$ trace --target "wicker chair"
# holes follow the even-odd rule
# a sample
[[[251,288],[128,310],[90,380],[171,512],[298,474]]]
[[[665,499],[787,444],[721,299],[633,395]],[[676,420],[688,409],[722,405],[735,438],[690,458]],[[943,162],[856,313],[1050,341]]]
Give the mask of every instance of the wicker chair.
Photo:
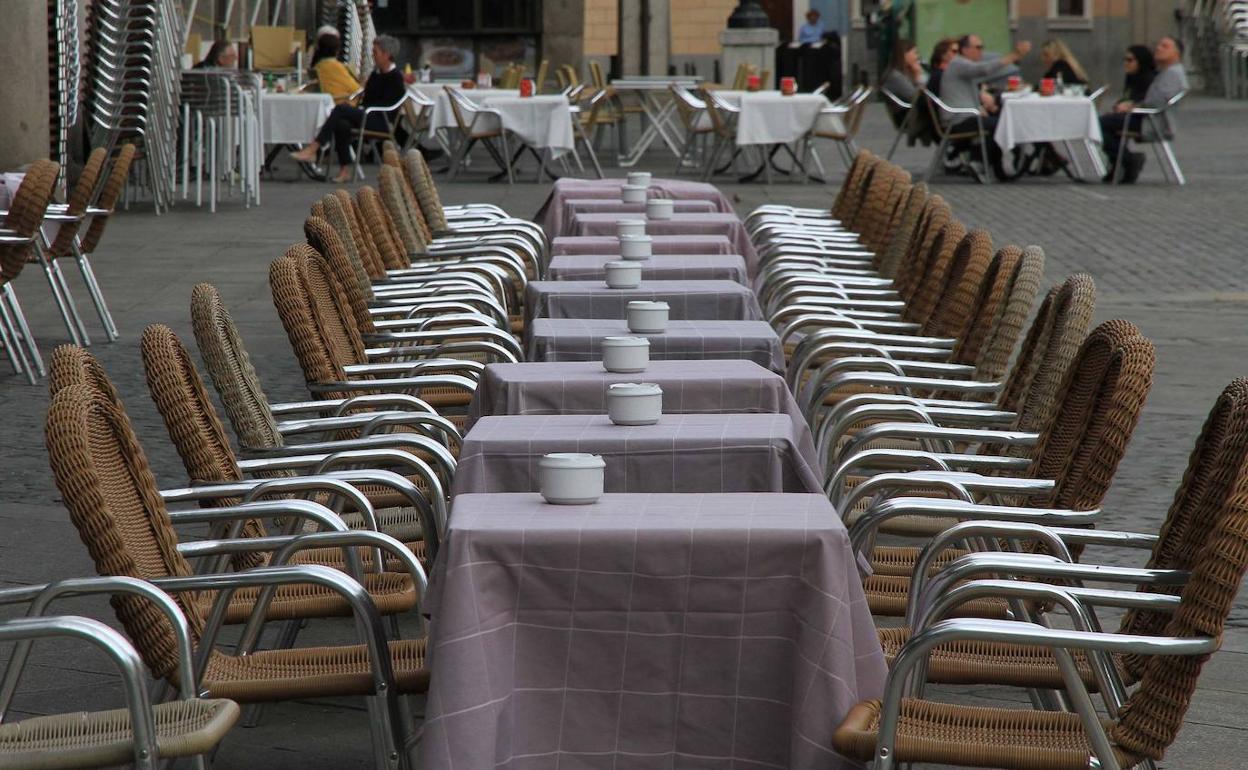
[[[204,662],[196,668],[196,690],[206,697],[258,703],[315,697],[367,696],[377,767],[389,767],[388,757],[407,742],[407,721],[400,695],[428,690],[424,639],[386,641],[377,610],[359,584],[342,572],[315,566],[265,568],[230,574],[194,575],[186,555],[219,555],[248,545],[230,540],[179,545],[173,524],[184,519],[167,511],[145,456],[124,411],[79,383],[56,392],[47,416],[47,445],[53,473],[71,518],[101,575],[140,578],[171,594],[186,617],[191,645]],[[337,592],[349,607],[362,645],[258,651],[243,646],[237,654],[226,654],[213,646],[226,605],[215,602],[232,589],[259,595],[267,589],[308,592],[307,585]],[[153,675],[179,687],[179,666],[185,655],[167,618],[152,602],[136,596],[119,596],[114,602],[116,615]],[[423,571],[402,545],[375,532],[327,532],[272,539],[254,549],[357,546],[380,547],[406,562],[419,590],[424,588]],[[286,516],[300,510],[328,522],[334,517],[327,509],[306,502],[262,503],[270,509],[284,507]],[[215,511],[236,519],[257,515],[247,506]],[[201,521],[215,509],[190,513],[190,517]],[[257,600],[258,620],[264,603]]]
[[[1154,548],[1153,562],[1191,567],[1177,592],[1177,608],[1167,601],[1173,597],[1156,594],[1145,607],[1162,611],[1130,614],[1118,634],[1057,630],[1023,622],[947,621],[927,625],[896,655],[883,700],[861,702],[851,710],[834,735],[835,750],[854,760],[874,760],[875,768],[893,768],[896,762],[934,762],[1025,770],[1101,767],[1127,768],[1159,761],[1179,733],[1204,662],[1216,649],[1248,564],[1248,482],[1243,471],[1243,383],[1235,383],[1232,404],[1218,404],[1194,455],[1188,478],[1204,466],[1204,443],[1214,423],[1226,418],[1237,434],[1220,451],[1222,461],[1208,476],[1219,481],[1203,492],[1182,487],[1177,502],[1195,494],[1193,519],[1205,522],[1183,533],[1168,525]],[[923,699],[921,689],[907,698],[904,683],[918,665],[940,668],[930,650],[971,646],[991,652],[1003,646],[1045,649],[1062,671],[1062,685],[1072,697],[1076,713],[950,705]],[[993,594],[1061,602],[1077,617],[1088,607],[1076,591],[1032,583],[994,581],[968,583],[949,591],[934,614],[972,595]],[[1105,658],[1101,670],[1126,671],[1139,684],[1107,720],[1097,716],[1075,656]],[[1017,576],[1082,577],[1093,572],[1084,565],[1053,563],[1049,570],[1036,560],[1014,557],[1015,564],[984,559],[983,568]],[[1143,572],[1121,568],[1099,567],[1095,579],[1145,583]],[[1034,667],[1037,673],[1053,668],[1047,658]]]
[[[16,373],[25,373],[28,383],[33,384],[46,373],[42,358],[15,293],[13,283],[38,247],[37,241],[59,172],[59,165],[49,160],[39,160],[32,164],[14,198],[10,210],[5,214],[0,234],[0,340]]]

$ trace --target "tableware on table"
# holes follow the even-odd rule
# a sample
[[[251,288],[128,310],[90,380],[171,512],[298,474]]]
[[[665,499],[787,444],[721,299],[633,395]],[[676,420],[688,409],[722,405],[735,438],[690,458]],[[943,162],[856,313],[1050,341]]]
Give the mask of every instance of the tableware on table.
[[[789,96],[794,95],[797,90],[797,83],[795,77],[787,76],[782,78],[781,77],[780,88],[782,95]]]
[[[641,236],[646,234],[646,221],[643,219],[622,219],[617,221],[617,235],[621,238],[629,236]]]
[[[1052,78],[1043,78],[1040,83],[1040,94],[1043,96],[1051,96],[1055,93],[1056,81]]]
[[[626,178],[627,184],[632,185],[640,186],[648,188],[651,184],[652,176],[651,172],[629,172]]]
[[[621,187],[622,200],[626,203],[645,203],[647,199],[647,187],[639,185],[626,184]]]
[[[1081,97],[1086,95],[1086,87],[1081,84],[1068,84],[1063,89],[1063,95],[1070,97]]]
[[[601,345],[603,359],[602,363],[605,370],[614,373],[634,373],[644,371],[649,363],[649,340],[643,337],[615,336],[608,336],[603,338]]]
[[[474,89],[476,86],[475,81],[468,79],[463,79],[460,84],[462,89],[467,90]]]
[[[477,87],[484,89],[490,89],[493,87],[492,82],[492,74],[485,72],[480,72],[477,76],[476,81]]]
[[[540,493],[547,503],[558,505],[582,505],[595,503],[602,495],[604,490],[605,462],[601,456],[584,453],[551,453],[543,456],[538,462]]]
[[[747,82],[747,90],[751,92],[756,92],[762,89],[762,81],[760,75],[749,75]]]
[[[660,301],[629,301],[626,307],[626,313],[628,329],[632,332],[637,333],[657,334],[665,331],[668,323],[670,310],[668,303]]]
[[[522,78],[519,85],[520,97],[529,97],[533,96],[535,92],[534,83],[531,78]]]
[[[662,415],[662,389],[655,383],[615,383],[608,387],[606,397],[608,417],[613,424],[624,426],[652,425],[658,423]]]
[[[641,281],[641,266],[635,261],[611,261],[604,264],[605,280],[607,287],[615,289],[630,289],[637,288]]]
[[[651,199],[646,202],[646,214],[648,219],[661,220],[672,220],[674,212],[674,201],[671,199]]]
[[[645,235],[637,235],[633,236],[621,236],[619,239],[621,255],[624,260],[644,260],[652,257],[653,240],[651,236]]]
[[[1012,92],[1017,91],[1022,87],[1022,80],[1020,76],[1016,75],[1010,75],[1007,80],[1007,89]]]

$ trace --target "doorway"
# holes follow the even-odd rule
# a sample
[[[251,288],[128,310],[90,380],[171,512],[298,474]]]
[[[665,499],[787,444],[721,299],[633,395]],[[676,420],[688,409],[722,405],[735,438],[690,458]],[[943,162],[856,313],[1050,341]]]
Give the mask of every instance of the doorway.
[[[760,4],[768,15],[772,27],[779,31],[780,40],[785,43],[794,39],[794,27],[793,0],[761,0]]]

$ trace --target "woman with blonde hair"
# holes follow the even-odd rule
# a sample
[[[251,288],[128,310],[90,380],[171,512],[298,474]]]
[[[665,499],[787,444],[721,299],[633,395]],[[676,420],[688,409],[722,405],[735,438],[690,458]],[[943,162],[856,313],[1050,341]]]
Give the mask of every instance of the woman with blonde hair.
[[[1061,81],[1065,84],[1086,84],[1088,80],[1087,74],[1067,45],[1058,39],[1050,39],[1040,47],[1040,58],[1046,69],[1043,77]]]

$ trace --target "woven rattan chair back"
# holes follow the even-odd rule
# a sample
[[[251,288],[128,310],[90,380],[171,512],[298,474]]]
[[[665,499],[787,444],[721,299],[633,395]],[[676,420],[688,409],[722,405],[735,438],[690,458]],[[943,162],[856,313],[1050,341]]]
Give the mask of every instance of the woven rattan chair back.
[[[411,149],[404,155],[407,168],[407,176],[413,187],[429,232],[425,233],[426,240],[431,240],[434,233],[448,230],[449,226],[444,213],[441,200],[430,170],[422,154],[417,149]]]
[[[362,245],[359,241],[349,216],[339,200],[335,196],[329,195],[322,200],[323,218],[330,224],[338,235],[346,253],[352,264],[352,270],[362,291],[371,299],[372,295],[372,281],[361,252]]]
[[[333,194],[338,200],[342,208],[344,215],[349,223],[362,262],[372,281],[383,280],[385,276],[386,266],[369,229],[364,225],[364,221],[352,197],[344,190],[337,190]]]
[[[870,229],[872,219],[879,207],[883,205],[894,179],[892,164],[880,161],[866,170],[860,182],[859,189],[848,207],[847,216],[841,220],[847,229],[862,234]]]
[[[99,147],[91,152],[80,174],[68,196],[66,213],[71,216],[81,218],[76,221],[61,222],[55,237],[47,251],[50,256],[56,258],[72,256],[74,242],[84,220],[82,218],[91,202],[107,159],[107,148]]]
[[[913,296],[924,275],[930,253],[937,236],[943,228],[953,220],[951,209],[940,195],[930,195],[926,201],[904,254],[897,262],[894,281],[896,290],[903,300],[908,302]]]
[[[956,363],[974,365],[991,332],[995,321],[1002,313],[1022,260],[1022,250],[1015,246],[1011,245],[1000,248],[993,256],[974,304],[966,335],[955,344],[951,358]]]
[[[870,192],[871,196],[865,217],[860,217],[860,227],[861,239],[874,253],[879,253],[887,243],[890,232],[889,228],[895,215],[904,201],[911,185],[910,174],[900,167],[888,163],[878,164],[883,173],[885,184]]]
[[[861,150],[855,157],[833,203],[831,211],[832,215],[843,222],[850,216],[861,202],[862,189],[864,178],[873,167],[882,161],[875,155],[867,150]]]
[[[313,202],[310,207],[310,216],[326,219],[327,216],[325,212],[324,204],[319,200]]]
[[[398,237],[377,191],[373,187],[363,186],[357,192],[355,198],[358,213],[381,258],[385,270],[405,269],[410,267],[410,262],[406,256],[406,251]]]
[[[376,331],[368,306],[371,289],[363,269],[350,258],[337,232],[325,220],[312,217],[304,221],[304,232],[308,242],[327,262],[335,274],[351,309],[353,317],[361,334],[370,334]]]
[[[23,238],[31,238],[39,231],[54,190],[60,165],[50,160],[39,160],[31,164],[15,194],[9,210],[3,221],[3,228],[14,231]],[[15,279],[33,253],[34,246],[30,244],[0,244],[0,284]]]
[[[124,144],[118,151],[102,187],[96,203],[96,208],[112,213],[125,187],[136,152],[134,144]],[[94,216],[81,239],[80,247],[83,252],[90,254],[96,250],[111,216]]]
[[[432,240],[433,234],[420,197],[421,186],[424,182],[424,159],[417,150],[411,150],[403,155],[404,177],[412,189],[417,206],[413,213],[420,228],[422,238],[427,242]]]
[[[381,168],[378,173],[380,195],[385,209],[401,239],[406,258],[425,251],[426,247],[418,225],[414,219],[411,212],[415,206],[408,198],[409,192],[400,172],[387,164]]]
[[[898,267],[910,246],[929,197],[928,189],[925,183],[912,184],[894,220],[890,222],[890,233],[887,242],[877,258],[876,267],[881,276],[896,279],[898,271]]]
[[[987,297],[986,287],[989,268],[993,262],[992,237],[986,230],[976,229],[965,234],[957,245],[948,269],[948,278],[936,301],[936,305],[926,326],[925,333],[936,336],[961,340],[969,336],[972,321],[978,312],[980,303]]]
[[[1090,327],[1095,305],[1095,282],[1085,274],[1075,274],[1050,290],[1038,311],[1004,387],[1000,404],[1002,408],[1019,413],[1015,426],[1021,430],[1038,431],[1048,422],[1062,382]]]
[[[951,268],[959,245],[968,233],[959,221],[951,220],[937,232],[924,259],[913,266],[919,275],[912,294],[902,315],[904,320],[925,326],[930,319],[948,283]]]
[[[199,351],[235,434],[243,446],[254,449],[280,448],[284,443],[269,402],[238,331],[216,288],[212,284],[200,283],[193,288],[191,306],[192,327]]]
[[[151,469],[124,410],[80,383],[60,389],[53,398],[46,419],[47,449],[56,484],[73,522],[90,554],[100,575],[133,577],[146,580],[191,574],[191,567],[177,550],[177,539]],[[119,596],[112,600],[119,619],[134,645],[155,675],[172,680],[176,677],[178,654],[173,634],[164,613],[139,597]],[[194,640],[199,637],[204,621],[196,594],[179,594],[175,597],[187,619]]]
[[[1000,382],[1006,375],[1010,361],[1026,320],[1030,315],[1043,278],[1045,258],[1043,250],[1036,246],[1029,246],[1022,250],[1012,270],[1003,269],[1001,273],[1005,278],[999,289],[993,288],[994,294],[999,294],[999,300],[994,307],[990,304],[980,320],[973,321],[971,333],[974,338],[983,329],[988,330],[982,341],[974,340],[955,352],[955,362],[973,364],[976,368],[975,378],[982,381]]]
[[[1051,419],[1041,434],[1029,474],[1035,477],[1056,480],[1056,485],[1047,503],[1055,507],[1076,510],[1089,510],[1099,507],[1129,442],[1152,384],[1155,361],[1154,345],[1131,322],[1117,319],[1102,323],[1087,336],[1069,370]]]
[[[70,385],[83,385],[107,400],[121,407],[121,400],[115,386],[98,360],[87,350],[77,345],[65,344],[54,349],[49,367],[49,392],[51,396]]]

